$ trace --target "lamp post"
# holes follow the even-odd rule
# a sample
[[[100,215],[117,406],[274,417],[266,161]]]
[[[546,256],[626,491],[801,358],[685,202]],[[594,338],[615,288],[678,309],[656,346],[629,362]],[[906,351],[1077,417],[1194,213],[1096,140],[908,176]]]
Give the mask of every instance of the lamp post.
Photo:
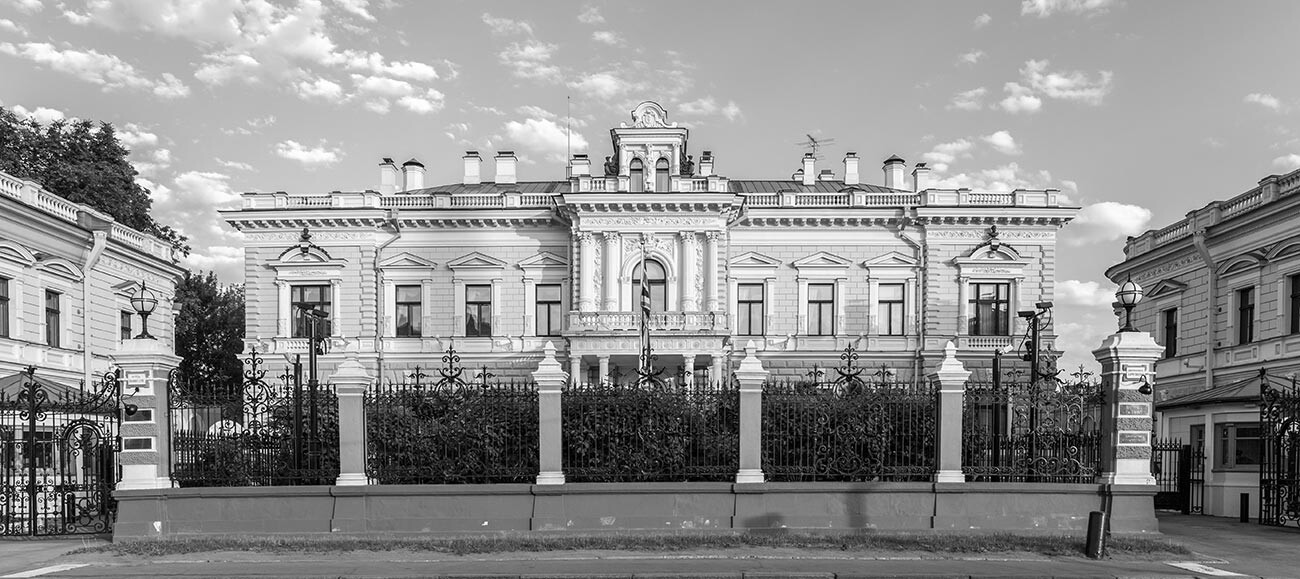
[[[1053,302],[1043,301],[1035,304],[1036,309],[1019,311],[1017,315],[1027,321],[1026,338],[1022,343],[1022,348],[1026,350],[1022,356],[1023,360],[1030,362],[1029,459],[1032,474],[1035,470],[1038,437],[1037,429],[1039,420],[1038,411],[1040,390],[1038,385],[1040,377],[1041,332],[1051,324]]]
[[[319,457],[317,391],[319,384],[317,376],[317,356],[328,353],[327,336],[322,335],[329,314],[323,310],[312,307],[306,307],[301,309],[306,316],[309,331],[308,358],[308,404],[309,408],[308,423],[309,447],[307,451],[308,467],[312,476],[317,475],[316,471],[319,467]]]
[[[1132,280],[1130,275],[1124,284],[1122,284],[1116,294],[1117,299],[1125,310],[1125,325],[1118,331],[1123,332],[1134,332],[1139,331],[1132,324],[1132,310],[1143,298],[1143,288],[1138,284]]]
[[[147,322],[148,317],[155,309],[158,301],[154,293],[147,289],[143,280],[140,285],[140,291],[129,300],[136,313],[140,315],[142,321],[141,332],[133,339],[157,339],[148,333]]]

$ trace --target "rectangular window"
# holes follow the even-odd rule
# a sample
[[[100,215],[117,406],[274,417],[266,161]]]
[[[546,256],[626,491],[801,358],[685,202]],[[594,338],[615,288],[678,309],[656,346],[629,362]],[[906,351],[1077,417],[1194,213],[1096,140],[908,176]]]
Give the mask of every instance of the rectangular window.
[[[808,284],[808,335],[834,335],[834,284]]]
[[[45,295],[45,320],[46,344],[52,347],[60,347],[61,329],[60,293],[52,290],[46,290]]]
[[[1217,449],[1216,466],[1221,469],[1257,470],[1261,457],[1261,449],[1260,428],[1258,423],[1230,423],[1218,425],[1219,435]]]
[[[764,305],[764,295],[765,289],[764,284],[737,284],[738,320],[737,335],[754,336],[760,336],[765,334]]]
[[[536,301],[535,308],[536,336],[559,336],[562,329],[561,306],[561,286],[557,284],[536,285]]]
[[[1296,274],[1289,277],[1289,333],[1293,334],[1300,333],[1300,274]]]
[[[466,336],[492,336],[491,319],[491,285],[467,285],[465,301],[466,305]]]
[[[1010,284],[1004,283],[975,283],[970,286],[971,296],[969,300],[971,315],[969,322],[969,334],[975,336],[1009,336],[1010,296]]]
[[[420,337],[422,333],[422,285],[403,285],[395,287],[395,318],[396,322],[395,335],[399,337]]]
[[[1165,350],[1164,354],[1166,358],[1171,358],[1177,356],[1178,324],[1178,311],[1176,307],[1162,311],[1163,325],[1163,333],[1165,344]]]
[[[1252,342],[1254,337],[1255,306],[1254,291],[1253,286],[1237,290],[1237,318],[1238,344],[1246,344]]]
[[[132,320],[134,313],[130,311],[120,311],[119,320],[119,327],[120,339],[124,341],[132,339]]]
[[[291,287],[291,300],[292,338],[303,338],[310,337],[310,321],[306,310],[314,309],[323,311],[327,317],[324,324],[318,330],[318,335],[325,336],[330,335],[328,320],[328,316],[332,314],[330,298],[332,288],[328,285],[299,285]]]
[[[10,307],[10,291],[9,287],[10,279],[6,278],[0,277],[0,337],[10,337],[9,321]]]
[[[904,334],[904,296],[905,286],[901,284],[880,284],[879,288],[878,303],[878,330],[881,335],[887,335],[900,336]]]

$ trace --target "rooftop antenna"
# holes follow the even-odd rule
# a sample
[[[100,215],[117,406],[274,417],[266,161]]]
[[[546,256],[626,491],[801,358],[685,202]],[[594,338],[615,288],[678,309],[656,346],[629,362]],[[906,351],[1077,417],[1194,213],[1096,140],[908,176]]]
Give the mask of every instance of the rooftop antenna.
[[[807,140],[801,142],[795,143],[796,146],[800,146],[809,149],[815,159],[820,160],[822,159],[818,152],[820,148],[835,142],[835,138],[824,138],[818,139],[810,134],[806,134]]]
[[[572,162],[571,145],[571,97],[566,94],[566,156],[570,167]]]

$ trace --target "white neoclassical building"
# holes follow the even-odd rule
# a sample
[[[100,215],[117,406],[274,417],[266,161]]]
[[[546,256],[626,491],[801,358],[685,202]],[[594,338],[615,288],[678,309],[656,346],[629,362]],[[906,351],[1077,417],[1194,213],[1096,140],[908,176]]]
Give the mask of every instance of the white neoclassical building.
[[[470,367],[485,366],[497,376],[532,371],[546,342],[555,342],[575,378],[630,372],[639,351],[639,286],[644,275],[652,293],[651,340],[662,365],[701,377],[725,374],[732,354],[753,341],[768,368],[791,376],[837,363],[841,350],[853,344],[866,363],[911,371],[954,339],[962,355],[978,364],[1017,339],[1024,329],[1015,312],[1053,295],[1057,231],[1077,213],[1055,189],[984,192],[931,188],[924,163],[909,169],[897,156],[884,161],[878,184],[864,180],[856,153],[847,153],[837,169],[819,168],[808,154],[796,174],[744,180],[723,176],[721,156],[687,149],[690,132],[653,101],[633,109],[630,122],[611,129],[611,150],[601,160],[573,154],[563,181],[525,181],[512,151],[496,152],[492,180],[486,178],[481,154],[469,150],[460,182],[427,186],[424,165],[413,159],[398,166],[389,158],[380,163],[378,190],[320,193],[244,193],[242,207],[222,214],[246,239],[247,342],[271,360],[306,351],[305,328],[296,312],[309,305],[329,312],[332,349],[327,368],[349,350],[386,381],[440,366],[441,353],[453,345]]]

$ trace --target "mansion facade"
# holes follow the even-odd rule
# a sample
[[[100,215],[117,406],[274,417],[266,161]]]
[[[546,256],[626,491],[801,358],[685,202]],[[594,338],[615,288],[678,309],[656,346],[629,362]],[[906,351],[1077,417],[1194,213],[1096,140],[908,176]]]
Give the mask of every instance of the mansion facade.
[[[949,339],[976,365],[986,364],[995,349],[1017,344],[1025,324],[1015,314],[1053,296],[1057,231],[1078,213],[1056,189],[986,192],[932,188],[924,163],[908,170],[900,157],[885,160],[881,184],[863,182],[856,153],[846,153],[839,176],[808,154],[793,176],[753,180],[720,175],[712,150],[690,154],[688,129],[668,121],[667,111],[651,101],[632,110],[632,121],[610,130],[612,150],[604,161],[573,154],[563,181],[521,181],[514,153],[497,152],[493,180],[485,180],[481,154],[466,152],[461,182],[426,187],[422,163],[382,161],[378,190],[321,194],[244,193],[242,207],[221,215],[246,238],[246,343],[273,363],[308,350],[303,310],[313,308],[329,314],[327,368],[351,353],[384,381],[405,379],[417,370],[435,375],[445,349],[455,347],[466,367],[500,376],[532,372],[547,341],[554,343],[575,380],[631,374],[639,351],[640,291],[643,276],[651,292],[650,334],[660,365],[698,377],[727,375],[750,341],[773,373],[803,376],[813,366],[834,367],[846,346],[855,346],[865,365],[905,370],[909,375],[940,358]]]

